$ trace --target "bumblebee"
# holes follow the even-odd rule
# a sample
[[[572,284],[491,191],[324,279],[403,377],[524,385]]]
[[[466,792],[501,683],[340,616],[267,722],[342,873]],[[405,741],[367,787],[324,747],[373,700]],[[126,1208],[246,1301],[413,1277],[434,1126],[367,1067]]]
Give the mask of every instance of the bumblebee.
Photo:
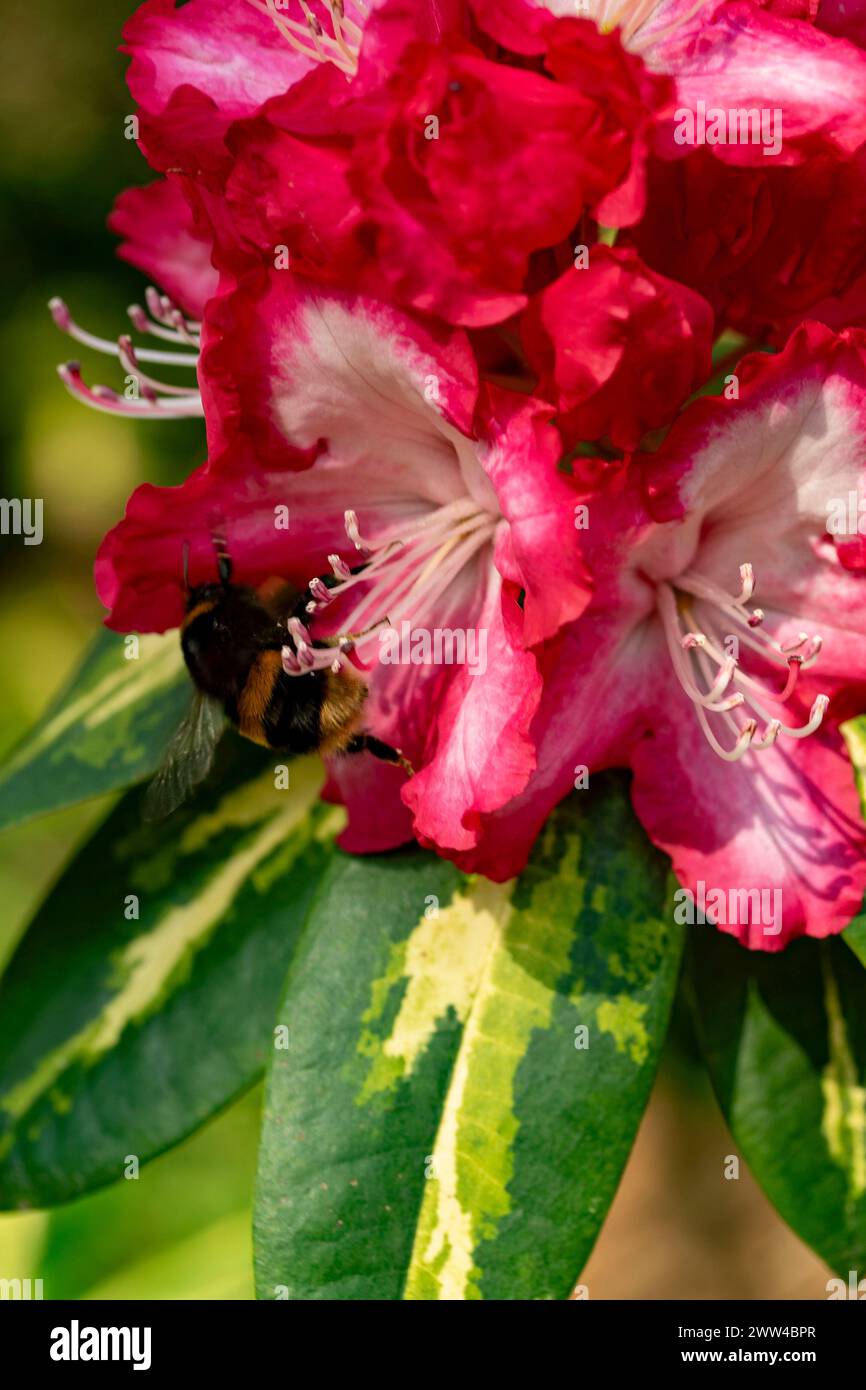
[[[171,739],[161,766],[144,795],[144,819],[157,820],[171,813],[207,775],[227,720],[247,739],[274,750],[295,755],[312,752],[353,754],[366,751],[383,761],[400,766],[411,775],[413,769],[401,753],[362,729],[366,684],[343,663],[290,676],[283,668],[282,650],[294,647],[290,619],[306,615],[311,591],[301,592],[278,580],[258,590],[232,583],[232,563],[222,537],[214,537],[218,580],[189,588],[187,575],[188,549],[184,555],[184,577],[187,591],[186,612],[181,628],[181,647],[195,689],[189,711]]]

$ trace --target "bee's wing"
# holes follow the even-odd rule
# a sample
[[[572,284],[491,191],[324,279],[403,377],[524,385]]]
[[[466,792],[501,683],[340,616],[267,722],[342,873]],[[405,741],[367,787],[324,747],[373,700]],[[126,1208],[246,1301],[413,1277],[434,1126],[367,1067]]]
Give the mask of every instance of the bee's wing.
[[[162,763],[148,787],[143,800],[143,818],[148,821],[161,819],[175,810],[207,775],[213,762],[214,754],[226,721],[220,703],[196,690],[188,711],[169,743]]]

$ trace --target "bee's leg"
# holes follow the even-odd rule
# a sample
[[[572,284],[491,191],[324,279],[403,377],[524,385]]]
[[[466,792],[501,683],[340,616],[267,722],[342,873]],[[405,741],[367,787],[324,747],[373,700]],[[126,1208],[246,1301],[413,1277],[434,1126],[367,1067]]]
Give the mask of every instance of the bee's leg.
[[[349,754],[358,753],[366,751],[383,762],[400,767],[410,776],[414,776],[414,768],[401,752],[375,737],[368,734],[360,734],[354,736],[345,747],[344,751]]]

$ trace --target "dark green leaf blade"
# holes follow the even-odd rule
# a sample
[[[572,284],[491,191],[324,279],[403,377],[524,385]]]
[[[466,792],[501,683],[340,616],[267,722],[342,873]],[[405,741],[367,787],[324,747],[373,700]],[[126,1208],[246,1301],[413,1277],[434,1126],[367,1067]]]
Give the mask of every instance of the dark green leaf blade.
[[[843,940],[794,942],[781,955],[747,951],[715,930],[697,928],[689,954],[689,976],[699,1039],[723,1113],[746,1162],[776,1208],[797,1234],[842,1275],[866,1267],[866,1126],[864,1120],[866,1065],[866,970]]]
[[[123,1176],[128,1155],[143,1162],[188,1134],[258,1076],[273,1042],[273,1021],[283,980],[342,813],[317,801],[323,771],[315,759],[291,765],[289,790],[276,787],[274,756],[229,735],[222,748],[218,774],[190,804],[162,824],[142,824],[140,792],[128,795],[79,854],[45,902],[0,983],[0,1203],[4,1206],[53,1204]]]

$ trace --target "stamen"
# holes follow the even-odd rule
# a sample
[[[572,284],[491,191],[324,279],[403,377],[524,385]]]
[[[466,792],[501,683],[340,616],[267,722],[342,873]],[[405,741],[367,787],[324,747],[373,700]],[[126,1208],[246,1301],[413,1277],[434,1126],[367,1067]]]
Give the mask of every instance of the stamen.
[[[702,693],[690,678],[688,664],[682,654],[683,650],[699,649],[707,641],[702,634],[689,633],[677,640],[679,633],[676,600],[673,592],[667,584],[661,584],[658,591],[658,605],[661,612],[675,674],[685,692],[695,705],[716,710],[723,708],[717,702],[730,680],[733,670],[733,664],[724,668],[710,690]],[[743,702],[742,697],[735,702],[736,706]],[[725,705],[730,708],[735,706]]]
[[[296,617],[291,617],[287,624],[287,629],[295,644],[296,648],[301,644],[305,644],[312,646],[312,638],[309,632],[300,619]]]
[[[115,415],[133,416],[137,418],[171,418],[203,416],[204,410],[200,396],[196,393],[177,397],[173,396],[163,397],[157,396],[147,387],[142,387],[142,398],[136,400],[122,397],[107,386],[99,385],[89,388],[81,378],[81,368],[79,362],[68,362],[57,367],[58,374],[65,387],[76,399],[96,410]]]
[[[323,608],[332,602],[333,596],[332,592],[319,577],[315,577],[309,581],[308,588],[311,595],[311,601],[306,604],[306,611],[311,614],[315,613],[318,608]]]
[[[829,697],[823,693],[816,697],[810,711],[810,717],[807,723],[801,726],[792,727],[781,723],[780,732],[788,737],[799,739],[805,738],[816,732],[821,725],[829,703]],[[773,723],[770,715],[755,699],[748,701],[762,717]]]
[[[167,328],[175,331],[180,339],[195,346],[199,346],[197,327],[187,322],[180,310],[168,297],[158,291],[152,285],[145,290],[145,299],[153,319]]]
[[[462,546],[452,554],[447,564],[441,563],[455,542],[450,538],[442,543],[432,560],[418,576],[407,566],[394,591],[387,590],[388,575],[379,580],[378,590],[371,590],[361,602],[353,615],[354,625],[373,608],[377,600],[382,601],[381,594],[386,591],[388,605],[393,609],[397,599],[403,605],[423,598],[428,605],[446,588],[452,577],[459,572],[469,557],[491,534],[491,526],[482,518],[472,533],[462,532]],[[412,557],[416,561],[424,553],[429,551],[435,540],[430,537],[417,546]],[[478,531],[483,532],[479,542]]]
[[[331,554],[328,558],[334,577],[341,580],[349,580],[352,576],[352,572],[350,568],[342,559],[338,554]]]
[[[696,0],[691,8],[683,14],[679,15],[669,24],[646,35],[641,35],[640,31],[658,6],[654,4],[650,13],[642,14],[638,22],[628,25],[624,33],[624,45],[633,52],[640,53],[667,39],[678,30],[682,28],[703,9],[707,6],[710,0]]]
[[[805,663],[801,657],[793,656],[788,658],[787,680],[782,690],[777,693],[767,689],[761,682],[738,670],[734,678],[741,685],[756,692],[760,695],[764,695],[780,702],[785,702],[793,692]],[[721,650],[721,643],[717,640],[711,641],[704,637],[704,648],[715,662],[732,659],[729,657],[725,658]],[[763,650],[756,644],[751,645],[763,654]]]
[[[675,17],[669,24],[648,33],[641,33],[659,9],[663,0],[596,0],[590,10],[601,32],[606,33],[619,29],[624,46],[632,52],[651,50],[652,46],[668,37],[686,24],[708,4],[711,0],[696,0],[688,11]]]
[[[761,609],[750,610],[714,582],[692,570],[677,577],[675,582],[677,588],[707,602],[715,609],[719,609],[745,629],[752,631],[755,635],[753,640],[744,631],[739,639],[769,659],[786,666],[788,654],[809,639],[807,634],[799,634],[796,641],[783,647],[765,633],[754,631],[763,624],[765,614]],[[821,638],[812,638],[813,647],[804,659],[804,670],[813,664],[820,650]]]
[[[349,538],[357,550],[365,550],[369,551],[372,548],[364,542],[360,534],[358,520],[356,513],[353,510],[349,509],[344,512],[344,522],[346,531]]]
[[[756,721],[752,719],[747,720],[740,730],[734,746],[729,749],[724,748],[718,741],[713,733],[703,709],[698,707],[696,712],[703,732],[713,751],[726,762],[738,762],[750,748],[757,729]]]
[[[429,510],[402,526],[400,536],[393,535],[394,525],[375,540],[364,536],[355,510],[347,509],[343,516],[349,542],[368,557],[355,571],[337,554],[328,557],[337,584],[328,587],[321,578],[313,578],[308,585],[311,597],[305,608],[310,620],[336,600],[345,598],[360,584],[365,592],[343,621],[341,634],[318,637],[295,618],[286,624],[291,644],[284,653],[283,668],[293,676],[305,669],[338,669],[352,650],[362,657],[362,649],[384,626],[394,624],[413,614],[430,610],[458,574],[493,537],[498,518],[465,497]]]
[[[764,734],[760,740],[753,739],[750,746],[754,751],[760,751],[773,745],[776,741],[783,728],[782,722],[777,719],[773,719],[768,723]]]
[[[121,335],[118,339],[118,355],[121,364],[129,374],[136,376],[142,387],[155,391],[160,391],[170,395],[190,395],[189,388],[167,383],[154,378],[142,372],[139,362],[139,355],[128,335]]]
[[[350,79],[357,72],[363,20],[367,13],[367,5],[360,0],[354,0],[354,7],[360,17],[361,25],[345,17],[345,0],[321,0],[322,8],[330,19],[332,33],[328,34],[307,0],[297,0],[298,8],[303,16],[303,22],[285,14],[285,4],[277,11],[275,0],[247,0],[252,6],[269,17],[292,48],[309,60],[332,63]]]
[[[738,606],[742,605],[749,601],[754,592],[755,582],[753,567],[750,563],[745,563],[739,566],[739,570],[742,582],[742,587],[740,593],[734,600],[734,604]]]
[[[168,329],[149,318],[140,305],[134,304],[127,307],[127,314],[135,330],[140,333],[150,335],[171,343],[180,345],[186,343],[187,339],[183,337],[173,329]],[[199,347],[198,340],[194,346]]]
[[[58,366],[60,379],[75,398],[94,409],[110,414],[155,419],[203,416],[204,412],[198,389],[163,382],[142,372],[139,363],[145,362],[178,367],[196,367],[199,359],[198,350],[193,354],[136,347],[128,334],[122,334],[115,343],[92,334],[76,323],[64,301],[57,296],[49,301],[49,309],[56,324],[63,332],[90,349],[115,357],[126,372],[136,378],[140,396],[131,399],[104,385],[87,386],[83,381],[80,364],[75,360]],[[132,306],[129,312],[134,327],[139,331],[198,348],[194,325],[188,322],[170,300],[149,288],[147,295],[150,308],[176,327],[169,330],[150,320],[138,306]]]
[[[116,357],[120,356],[120,340],[114,342],[89,333],[77,324],[64,301],[58,297],[53,297],[48,306],[55,323],[62,331],[83,345],[102,353]],[[198,354],[182,354],[139,347],[137,354],[140,360],[163,365],[196,367],[198,361]],[[144,325],[137,327],[137,331],[146,332],[151,331],[147,326],[149,321],[143,315]]]
[[[738,761],[748,751],[761,751],[773,746],[781,735],[805,739],[820,727],[830,700],[819,694],[812,706],[809,719],[803,726],[791,727],[764,709],[763,698],[783,705],[795,692],[802,672],[815,662],[821,647],[821,638],[803,633],[783,645],[756,627],[764,620],[764,611],[745,608],[754,591],[755,579],[751,564],[740,565],[741,591],[735,597],[692,570],[672,582],[680,592],[679,600],[670,582],[657,585],[657,605],[677,681],[692,703],[703,732],[713,750],[726,761]],[[715,617],[734,618],[743,628],[737,639],[766,659],[786,666],[786,681],[781,691],[769,690],[760,680],[740,670],[737,660],[723,650],[723,643],[715,628]],[[725,748],[716,737],[707,714],[719,714],[735,735],[734,747]],[[751,716],[739,727],[730,712],[746,703],[766,724],[763,734],[757,737],[757,720]],[[701,610],[700,629],[682,630],[681,617],[692,624],[691,600],[696,599]],[[738,688],[726,697],[724,693],[732,683]],[[795,650],[805,646],[805,653]]]

